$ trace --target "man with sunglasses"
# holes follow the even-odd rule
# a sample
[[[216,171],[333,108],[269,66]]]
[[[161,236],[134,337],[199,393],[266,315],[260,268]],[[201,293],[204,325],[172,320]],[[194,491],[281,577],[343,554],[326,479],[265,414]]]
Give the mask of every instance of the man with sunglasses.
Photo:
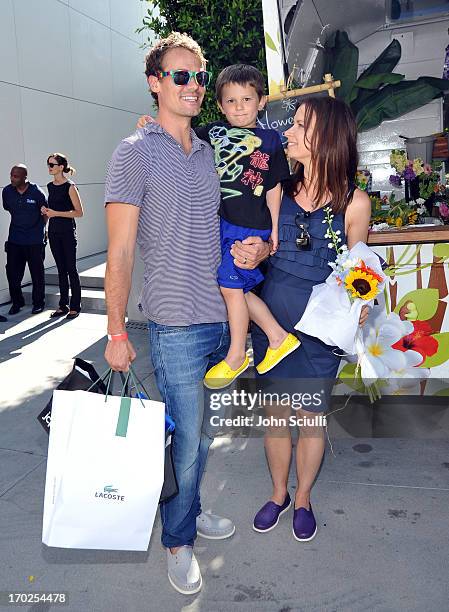
[[[28,265],[32,282],[32,314],[38,314],[44,310],[45,302],[44,251],[45,227],[46,219],[41,213],[41,207],[47,205],[45,194],[37,185],[27,180],[27,167],[23,164],[18,164],[11,169],[10,176],[11,184],[5,187],[2,192],[3,208],[10,213],[11,217],[8,238],[5,247],[7,257],[6,268],[7,277],[12,304],[8,314],[13,315],[17,314],[25,304],[21,286],[24,275],[26,265]]]
[[[165,39],[159,40],[146,57],[146,73],[149,86],[158,108],[157,119],[121,142],[115,151],[109,166],[105,196],[109,243],[105,290],[108,308],[108,342],[104,356],[114,370],[127,371],[136,354],[127,337],[124,319],[131,282],[135,243],[137,238],[145,267],[141,306],[148,320],[151,356],[159,389],[176,427],[173,444],[174,462],[180,493],[161,505],[162,541],[167,550],[169,583],[181,594],[197,593],[202,587],[201,573],[193,552],[193,545],[197,534],[212,539],[224,539],[234,534],[235,526],[229,519],[201,512],[199,488],[211,440],[209,415],[203,393],[203,380],[206,370],[223,359],[228,351],[229,335],[226,309],[216,279],[216,271],[221,259],[218,211],[220,200],[220,184],[215,168],[212,148],[197,137],[191,128],[191,119],[198,115],[210,76],[204,68],[206,61],[198,44],[187,35],[173,32]],[[240,245],[247,267],[255,266],[268,255],[268,247],[261,242],[247,247]]]

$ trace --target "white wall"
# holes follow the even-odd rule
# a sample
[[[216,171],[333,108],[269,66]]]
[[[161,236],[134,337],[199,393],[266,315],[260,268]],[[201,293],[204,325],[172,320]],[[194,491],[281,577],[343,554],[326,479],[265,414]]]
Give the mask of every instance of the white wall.
[[[387,46],[394,37],[401,41],[402,51],[401,60],[394,72],[404,74],[406,79],[413,79],[424,76],[442,77],[445,49],[449,42],[448,32],[449,20],[445,19],[438,22],[424,25],[414,25],[375,33],[356,44],[359,48],[359,71],[362,72]],[[404,141],[399,136],[423,136],[438,132],[442,129],[442,103],[440,98],[394,121],[384,121],[378,128],[360,134],[359,139],[360,165],[369,167],[373,175],[373,189],[388,192],[392,190],[388,178],[394,172],[389,163],[389,156],[391,148],[404,148]]]
[[[0,183],[2,187],[9,183],[9,171],[14,164],[21,162],[28,166],[30,180],[44,187],[49,180],[46,165],[47,156],[56,150],[65,153],[77,171],[75,178],[84,204],[85,216],[78,221],[78,256],[82,257],[106,249],[103,202],[105,168],[113,150],[120,140],[134,130],[138,116],[150,110],[151,100],[144,74],[144,50],[140,48],[145,34],[136,34],[135,29],[140,26],[148,5],[140,0],[0,0]],[[4,267],[5,255],[0,248],[0,304],[9,298]],[[0,246],[6,240],[10,216],[0,207]],[[47,248],[46,268],[55,264]]]

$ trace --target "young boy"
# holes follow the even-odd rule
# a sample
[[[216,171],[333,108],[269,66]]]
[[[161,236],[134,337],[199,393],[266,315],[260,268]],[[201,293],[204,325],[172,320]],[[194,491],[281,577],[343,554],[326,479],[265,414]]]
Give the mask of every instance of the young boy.
[[[254,67],[242,64],[228,66],[218,75],[216,83],[216,100],[228,122],[217,122],[194,129],[198,136],[211,144],[215,152],[215,166],[220,177],[221,201],[219,210],[222,260],[217,272],[217,279],[227,307],[231,337],[231,344],[226,358],[207,372],[204,381],[206,387],[216,389],[226,387],[249,367],[249,361],[245,350],[249,319],[253,321],[267,334],[269,345],[265,358],[255,367],[260,374],[266,373],[300,345],[300,341],[281,327],[261,299],[250,291],[265,278],[258,268],[251,270],[243,269],[235,265],[230,250],[236,240],[259,236],[265,241],[272,240],[271,255],[278,249],[278,222],[281,199],[281,182],[289,177],[290,173],[279,135],[274,130],[257,128],[257,113],[265,107],[264,82],[262,74]]]

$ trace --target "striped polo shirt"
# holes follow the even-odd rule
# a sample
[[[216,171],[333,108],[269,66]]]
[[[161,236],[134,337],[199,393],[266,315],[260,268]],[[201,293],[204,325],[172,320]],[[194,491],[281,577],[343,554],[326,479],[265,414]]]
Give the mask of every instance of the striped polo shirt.
[[[181,145],[157,123],[150,123],[121,142],[114,152],[108,168],[105,190],[105,202],[119,202],[140,207],[137,238],[144,265],[143,287],[140,300],[143,312],[148,319],[160,324],[178,326],[227,321],[226,308],[217,283],[217,268],[221,259],[218,209],[220,202],[220,183],[215,168],[212,148],[191,131],[192,151],[187,155]]]

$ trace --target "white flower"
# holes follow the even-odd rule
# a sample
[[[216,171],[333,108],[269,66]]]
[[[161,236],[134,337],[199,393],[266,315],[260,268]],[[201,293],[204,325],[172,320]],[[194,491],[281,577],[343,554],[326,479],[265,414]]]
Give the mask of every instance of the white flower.
[[[330,249],[334,248],[334,247],[333,243],[328,243],[328,248],[332,248]]]
[[[387,230],[389,227],[388,223],[376,223],[378,224],[373,224],[371,230],[377,232],[375,231],[380,231]]]
[[[408,365],[400,369],[392,370],[390,377],[389,376],[385,390],[386,393],[394,395],[415,395],[420,393],[419,386],[420,380],[430,377],[430,369],[415,367],[422,362],[422,356],[415,351],[409,350],[404,353],[408,361]]]
[[[323,224],[327,223],[327,221],[328,220],[324,219],[322,221]]]
[[[345,244],[341,246],[341,250],[344,251],[348,251],[348,246]]]
[[[396,313],[387,314],[382,307],[373,307],[369,315],[368,320],[362,331],[363,352],[361,356],[362,378],[365,371],[370,373],[368,383],[377,378],[388,379],[392,376],[392,372],[399,372],[415,366],[422,362],[422,356],[415,351],[402,351],[392,348],[393,344],[413,331],[413,324],[408,321],[402,321]]]
[[[359,260],[357,259],[359,258],[352,258],[347,257],[342,263],[342,266],[344,270],[348,270],[358,265]]]
[[[340,229],[339,231],[338,229],[335,233],[337,234],[335,235],[340,235],[341,233]]]
[[[415,200],[416,204],[421,205],[423,205],[425,201],[426,200],[422,198],[418,198]]]

